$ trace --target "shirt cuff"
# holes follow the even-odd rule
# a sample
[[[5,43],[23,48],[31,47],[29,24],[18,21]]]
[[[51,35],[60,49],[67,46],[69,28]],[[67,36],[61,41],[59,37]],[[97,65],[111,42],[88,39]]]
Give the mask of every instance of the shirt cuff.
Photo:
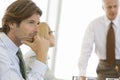
[[[32,66],[32,72],[38,73],[42,76],[44,76],[45,72],[46,74],[47,69],[47,65],[37,60],[35,60]]]

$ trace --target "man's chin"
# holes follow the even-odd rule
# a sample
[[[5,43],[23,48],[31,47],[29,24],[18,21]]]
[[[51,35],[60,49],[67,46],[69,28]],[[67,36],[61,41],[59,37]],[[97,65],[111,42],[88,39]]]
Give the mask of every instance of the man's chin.
[[[32,39],[28,41],[32,43],[34,40],[35,39]]]
[[[30,40],[25,40],[32,43],[34,40],[35,39],[28,39]]]

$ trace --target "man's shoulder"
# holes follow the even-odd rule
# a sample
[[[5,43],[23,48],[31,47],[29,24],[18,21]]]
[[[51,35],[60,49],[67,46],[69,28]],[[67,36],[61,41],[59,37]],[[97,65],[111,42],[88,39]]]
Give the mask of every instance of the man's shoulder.
[[[104,20],[104,16],[98,16],[100,17],[96,17],[96,18],[91,21],[93,22],[99,22]]]
[[[4,47],[6,46],[2,46],[0,42],[0,60],[5,60],[9,61],[9,54],[8,56],[9,51]]]
[[[97,25],[102,23],[102,25],[105,21],[104,20],[104,16],[100,16],[98,17],[97,17],[90,21],[92,22],[89,23],[89,27],[91,25]]]

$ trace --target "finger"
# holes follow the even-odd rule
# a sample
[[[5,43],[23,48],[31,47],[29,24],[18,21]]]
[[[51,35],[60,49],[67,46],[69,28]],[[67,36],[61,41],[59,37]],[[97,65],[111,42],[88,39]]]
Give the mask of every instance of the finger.
[[[35,41],[40,39],[40,36],[37,34],[38,35],[34,36],[34,43]]]

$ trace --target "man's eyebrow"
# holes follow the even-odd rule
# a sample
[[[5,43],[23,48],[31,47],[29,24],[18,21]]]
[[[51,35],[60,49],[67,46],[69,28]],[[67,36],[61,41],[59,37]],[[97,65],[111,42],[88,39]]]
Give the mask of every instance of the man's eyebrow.
[[[35,20],[31,19],[26,20],[29,21],[34,21],[35,23]]]
[[[36,21],[32,19],[28,19],[27,21],[32,21],[33,22],[40,23],[40,21]]]
[[[26,20],[29,21],[36,22],[38,24],[40,24],[40,21],[37,22],[35,20],[31,19]]]

